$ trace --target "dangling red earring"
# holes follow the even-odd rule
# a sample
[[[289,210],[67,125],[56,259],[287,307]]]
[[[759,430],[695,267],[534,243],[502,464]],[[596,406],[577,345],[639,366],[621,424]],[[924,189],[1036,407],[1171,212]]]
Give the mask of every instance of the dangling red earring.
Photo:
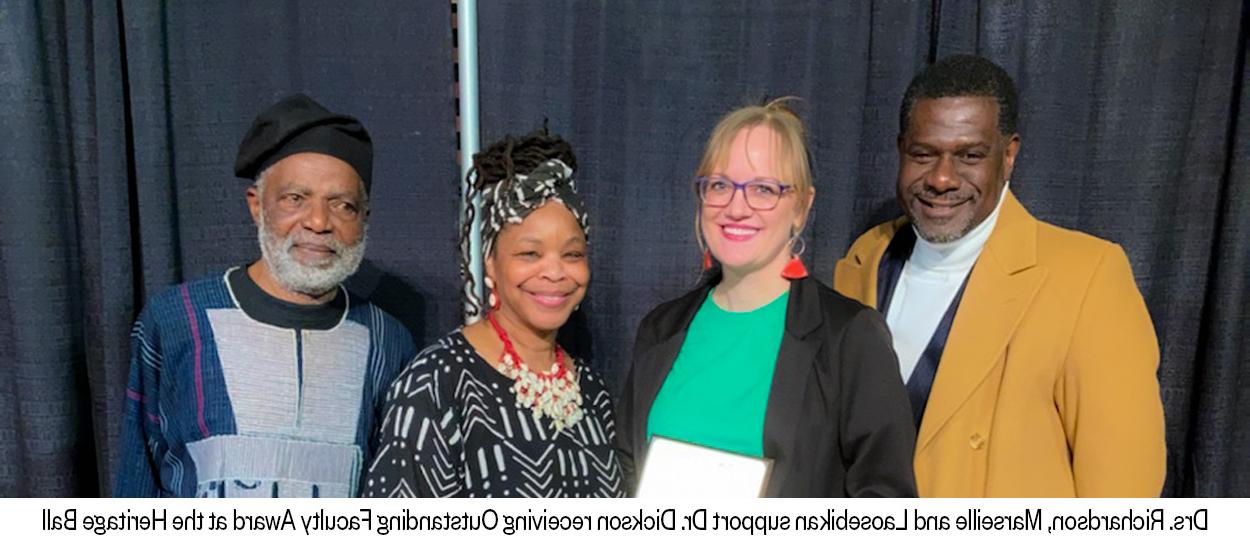
[[[794,255],[791,260],[787,263],[782,272],[783,279],[793,280],[805,278],[809,276],[808,272],[800,257]]]
[[[806,278],[809,274],[801,259],[801,255],[805,249],[805,242],[800,235],[797,239],[800,245],[799,250],[792,253],[792,256],[783,269],[782,274],[783,278],[790,280]]]
[[[702,268],[705,272],[712,268],[712,258],[708,250],[704,250],[702,260]]]

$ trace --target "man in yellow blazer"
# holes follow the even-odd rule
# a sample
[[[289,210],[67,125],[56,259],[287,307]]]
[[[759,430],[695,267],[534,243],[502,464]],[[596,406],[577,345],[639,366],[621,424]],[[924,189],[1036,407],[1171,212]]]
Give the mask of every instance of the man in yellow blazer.
[[[1162,405],[1156,376],[1159,354],[1155,332],[1123,250],[1114,243],[1036,220],[1007,188],[1021,142],[1016,130],[1017,99],[1013,82],[1002,68],[981,57],[954,55],[918,73],[905,94],[900,115],[898,199],[907,216],[871,229],[857,240],[835,269],[835,289],[885,313],[918,426],[914,464],[919,494],[926,497],[1153,497],[1161,494],[1166,462]]]

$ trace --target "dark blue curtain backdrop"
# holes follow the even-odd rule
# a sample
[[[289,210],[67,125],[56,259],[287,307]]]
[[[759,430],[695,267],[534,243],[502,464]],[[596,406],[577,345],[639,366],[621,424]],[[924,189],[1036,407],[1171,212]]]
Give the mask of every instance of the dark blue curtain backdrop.
[[[455,242],[458,199],[452,42],[449,6],[446,2],[302,0],[254,2],[198,0],[194,2],[0,0],[0,209],[0,496],[57,496],[108,494],[127,371],[129,327],[148,296],[165,286],[250,262],[260,254],[244,198],[247,182],[232,176],[237,145],[255,114],[275,100],[292,92],[305,91],[332,109],[359,116],[376,142],[367,265],[350,284],[404,321],[419,339],[451,329],[458,319]]]
[[[834,262],[861,230],[898,214],[893,198],[898,102],[910,77],[934,57],[967,51],[989,56],[1013,73],[1021,90],[1023,147],[1012,187],[1035,216],[1122,243],[1130,257],[1162,342],[1161,380],[1168,421],[1169,473],[1166,495],[1250,496],[1250,346],[1246,339],[1250,290],[1250,93],[1245,90],[1247,10],[1238,0],[1020,1],[479,0],[482,143],[547,125],[570,139],[580,158],[579,180],[592,214],[592,289],[569,339],[601,369],[620,377],[629,363],[635,327],[647,310],[693,286],[699,275],[689,180],[707,133],[720,114],[765,96],[796,95],[810,128],[818,192],[805,255],[811,272],[829,282]],[[459,324],[455,244],[458,215],[452,11],[448,2],[0,0],[0,247],[0,496],[107,495],[127,365],[129,326],[148,296],[164,286],[248,262],[257,255],[255,233],[231,167],[238,141],[256,111],[289,92],[301,91],[364,120],[378,147],[366,268],[349,283],[407,323],[419,342],[427,342]]]
[[[805,257],[812,272],[830,282],[834,262],[862,230],[901,213],[894,203],[898,104],[909,78],[932,58],[961,52],[990,56],[1015,76],[1020,91],[1022,148],[1012,188],[1038,218],[1116,241],[1126,248],[1163,347],[1160,374],[1167,417],[1169,461],[1166,495],[1250,495],[1250,346],[1246,339],[1250,284],[1250,166],[1246,78],[1246,8],[1236,0],[1047,1],[963,0],[830,2],[819,1],[547,2],[500,0],[482,3],[479,16],[483,141],[537,127],[545,117],[575,145],[581,163],[580,184],[591,204],[593,285],[586,311],[596,365],[622,375],[628,364],[635,325],[650,308],[687,290],[696,280],[699,258],[693,235],[693,198],[688,183],[708,133],[720,114],[766,95],[800,95],[813,146],[817,193]]]

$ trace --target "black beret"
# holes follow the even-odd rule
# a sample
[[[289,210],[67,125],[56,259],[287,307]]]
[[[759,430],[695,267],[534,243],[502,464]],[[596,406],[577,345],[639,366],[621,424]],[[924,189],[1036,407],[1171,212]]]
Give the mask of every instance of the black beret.
[[[235,176],[254,180],[262,172],[283,158],[297,153],[314,152],[337,157],[353,167],[363,182],[366,192],[370,189],[373,153],[371,138],[361,123],[351,116],[331,112],[304,94],[295,94],[279,101],[258,115],[245,135],[240,145],[235,165]]]

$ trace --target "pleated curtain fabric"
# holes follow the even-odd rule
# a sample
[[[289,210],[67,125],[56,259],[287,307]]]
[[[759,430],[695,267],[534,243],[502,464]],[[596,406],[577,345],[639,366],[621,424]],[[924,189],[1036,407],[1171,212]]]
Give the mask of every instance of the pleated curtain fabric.
[[[578,181],[592,219],[592,290],[562,339],[610,380],[620,380],[629,364],[635,328],[646,311],[694,286],[700,275],[691,178],[710,128],[723,112],[768,97],[792,95],[809,128],[818,197],[806,235],[808,271],[828,282],[835,262],[863,229],[900,214],[894,200],[899,100],[911,76],[934,58],[956,53],[984,54],[1008,69],[1020,87],[1022,148],[1011,188],[1037,218],[1121,243],[1128,255],[1159,334],[1169,457],[1167,496],[1250,496],[1250,323],[1250,92],[1246,91],[1247,8],[1236,0],[1189,3],[1160,0],[1090,2],[725,0],[660,1],[491,0],[478,3],[482,144],[546,125],[572,142],[580,161]],[[0,8],[0,303],[0,496],[88,496],[109,493],[128,361],[130,325],[148,296],[168,285],[249,262],[258,255],[255,231],[243,198],[247,184],[230,173],[238,141],[259,109],[297,90],[364,121],[377,146],[367,261],[350,284],[406,323],[420,347],[460,323],[456,238],[459,228],[454,49],[449,3],[404,1],[120,2],[12,0]]]

